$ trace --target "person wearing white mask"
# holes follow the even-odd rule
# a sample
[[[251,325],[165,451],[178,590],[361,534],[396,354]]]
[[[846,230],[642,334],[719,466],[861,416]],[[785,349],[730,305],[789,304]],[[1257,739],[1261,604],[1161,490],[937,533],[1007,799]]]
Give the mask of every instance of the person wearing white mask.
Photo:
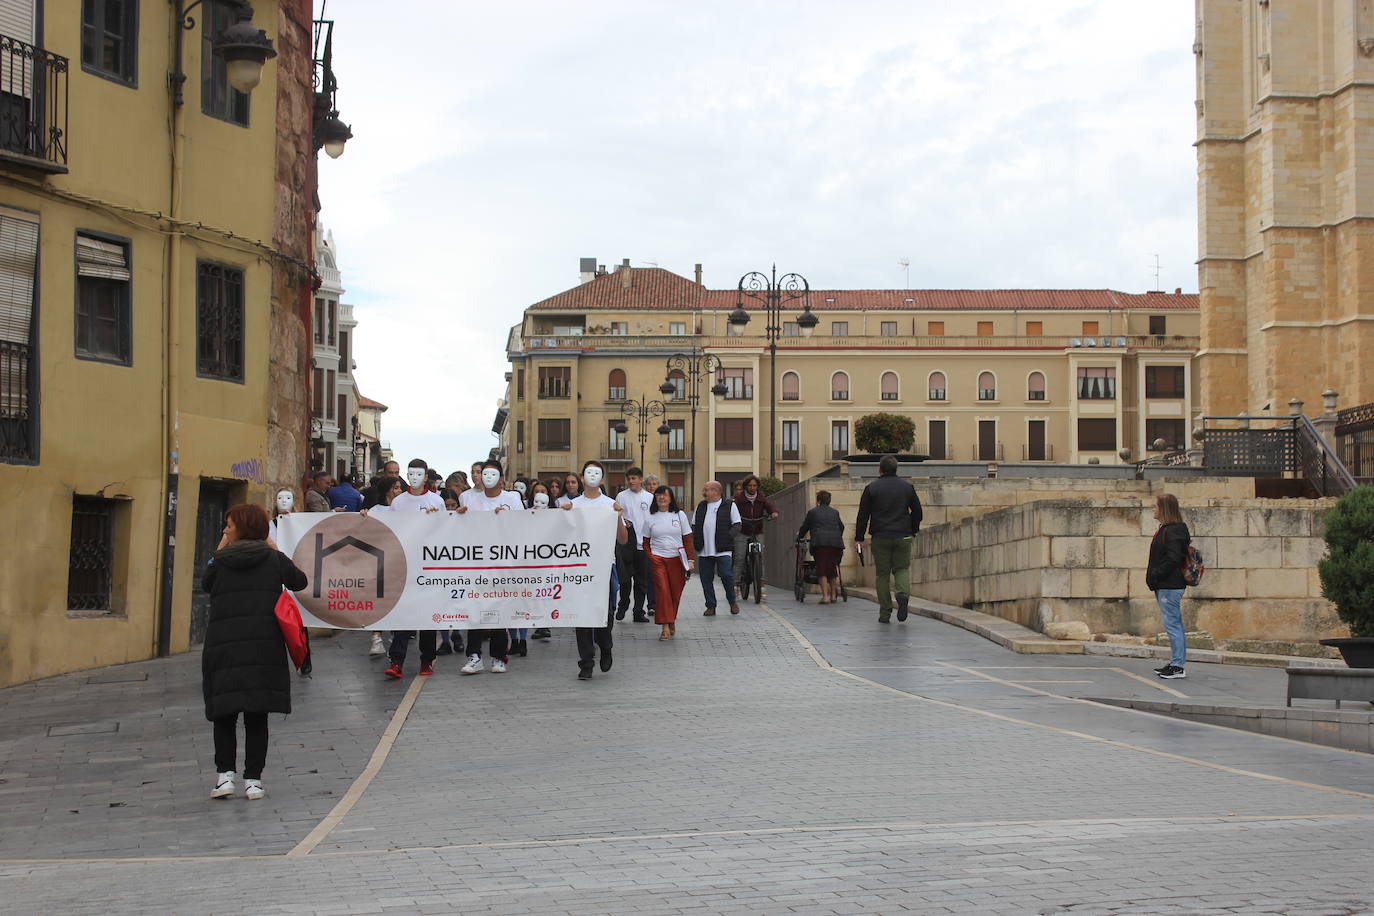
[[[537,480],[532,486],[533,494],[531,498],[532,508],[536,509],[555,508],[551,486]],[[551,628],[541,627],[529,632],[528,638],[539,639],[551,639]],[[523,630],[520,636],[521,641],[518,651],[523,656],[528,652],[526,639]]]
[[[643,473],[639,467],[631,467],[626,472],[627,487],[614,498],[623,510],[623,517],[628,528],[630,542],[617,549],[617,564],[621,586],[616,616],[616,620],[623,620],[630,607],[633,594],[633,620],[638,623],[649,622],[645,611],[646,599],[648,613],[653,614],[655,607],[654,584],[650,574],[649,555],[643,548],[642,535],[649,518],[654,497],[643,485]]]
[[[591,679],[595,647],[601,650],[599,666],[602,672],[610,671],[613,663],[613,643],[612,636],[618,584],[616,570],[613,563],[605,627],[575,627],[579,656],[579,679]],[[590,460],[584,463],[581,480],[582,493],[562,508],[566,510],[576,509],[610,509],[617,513],[616,545],[624,545],[628,540],[628,533],[621,517],[623,509],[614,499],[602,492],[601,487],[604,477],[604,468],[598,461]]]
[[[283,488],[278,491],[275,498],[275,505],[269,524],[269,545],[275,549],[279,541],[277,519],[284,515],[293,513],[295,509],[294,493],[289,489]],[[307,655],[299,670],[301,677],[310,677],[312,669],[311,657],[309,647],[308,630],[306,636]]]
[[[429,513],[444,510],[444,501],[429,483],[429,467],[423,459],[416,458],[409,462],[406,472],[407,490],[391,498],[388,510],[395,513],[419,511]],[[388,654],[392,663],[384,673],[388,678],[397,679],[403,677],[403,665],[410,641],[418,631],[399,630],[393,632]],[[421,654],[420,677],[434,674],[433,663],[437,655],[438,634],[436,630],[419,630],[418,639]],[[381,507],[373,507],[373,512]]]
[[[470,511],[488,511],[523,510],[523,504],[516,491],[504,489],[503,472],[499,461],[492,459],[483,463],[479,479],[481,485],[460,495],[458,513],[464,514]],[[461,673],[467,675],[477,674],[485,670],[482,655],[483,641],[487,642],[492,661],[491,669],[492,673],[503,673],[507,671],[508,637],[507,629],[474,629],[467,631],[465,642],[468,660]]]
[[[425,460],[416,458],[409,463],[406,473],[407,491],[394,498],[391,503],[391,510],[399,512],[419,510],[427,512],[436,512],[444,509],[443,500],[429,483],[428,476],[429,469]]]

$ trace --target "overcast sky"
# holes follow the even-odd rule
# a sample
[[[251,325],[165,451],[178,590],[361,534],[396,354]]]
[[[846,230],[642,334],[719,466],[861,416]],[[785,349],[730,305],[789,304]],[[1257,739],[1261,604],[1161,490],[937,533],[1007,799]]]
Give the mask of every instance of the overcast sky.
[[[327,0],[326,16],[336,20],[334,50],[340,112],[356,134],[340,160],[320,159],[322,221],[336,236],[347,301],[357,306],[356,375],[363,394],[390,405],[382,429],[402,463],[418,455],[447,473],[486,455],[504,376],[506,333],[527,305],[577,284],[578,258],[665,268],[690,277],[694,262],[704,263],[706,286],[732,289],[742,273],[770,265],[804,274],[814,288],[901,288],[908,258],[912,288],[1154,288],[1157,253],[1160,289],[1196,291],[1196,237],[1193,0],[1154,0],[1150,3],[984,0],[972,5],[933,0],[629,3],[409,1],[386,8],[372,0]]]

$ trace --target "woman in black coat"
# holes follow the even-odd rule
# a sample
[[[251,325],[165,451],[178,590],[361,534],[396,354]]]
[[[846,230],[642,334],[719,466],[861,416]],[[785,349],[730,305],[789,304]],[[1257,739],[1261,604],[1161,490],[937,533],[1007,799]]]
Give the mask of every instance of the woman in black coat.
[[[223,536],[204,576],[203,588],[211,597],[210,617],[202,657],[203,687],[207,718],[213,722],[217,779],[210,797],[219,799],[234,794],[237,716],[243,713],[245,736],[244,780],[246,797],[252,801],[265,795],[261,780],[268,744],[268,712],[291,712],[289,659],[274,609],[283,588],[298,592],[307,586],[307,577],[269,540],[266,510],[254,505],[239,505],[228,510]]]
[[[1154,517],[1160,524],[1151,542],[1146,573],[1146,584],[1155,594],[1164,627],[1169,638],[1171,650],[1170,663],[1155,671],[1163,679],[1180,679],[1185,677],[1186,649],[1186,635],[1181,613],[1181,601],[1185,587],[1184,566],[1190,539],[1189,528],[1183,523],[1176,496],[1163,492],[1156,499]]]
[[[809,533],[811,537],[810,550],[816,562],[818,581],[821,594],[820,604],[835,603],[838,599],[839,584],[838,564],[843,555],[844,545],[843,536],[844,524],[837,510],[830,506],[831,494],[826,490],[817,491],[817,505],[809,510],[798,532],[798,541]]]

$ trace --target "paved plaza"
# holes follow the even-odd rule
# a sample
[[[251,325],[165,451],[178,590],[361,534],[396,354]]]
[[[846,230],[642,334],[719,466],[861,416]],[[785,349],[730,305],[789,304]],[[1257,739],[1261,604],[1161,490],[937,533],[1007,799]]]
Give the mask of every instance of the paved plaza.
[[[1194,664],[1186,681],[1157,682],[1150,660],[1013,654],[961,629],[922,617],[880,626],[873,604],[798,605],[776,588],[765,606],[706,619],[693,581],[675,641],[659,642],[655,625],[618,624],[614,669],[579,683],[571,634],[559,631],[504,675],[459,676],[457,658],[441,658],[434,678],[387,683],[360,633],[316,641],[315,678],[297,683],[293,716],[273,716],[265,801],[210,801],[211,739],[199,693],[199,657],[195,654],[66,676],[0,691],[0,889],[9,912],[382,913],[1235,913],[1350,914],[1374,911],[1365,861],[1374,843],[1374,757],[1103,706],[1084,696],[1230,698],[1281,704],[1282,671]]]

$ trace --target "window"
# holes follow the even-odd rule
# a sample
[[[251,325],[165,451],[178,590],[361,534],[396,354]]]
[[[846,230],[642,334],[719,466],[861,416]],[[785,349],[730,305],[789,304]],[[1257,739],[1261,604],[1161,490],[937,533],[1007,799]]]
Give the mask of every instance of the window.
[[[997,398],[995,376],[990,372],[984,371],[979,374],[978,379],[978,400],[983,401],[995,401]]]
[[[81,48],[81,61],[84,70],[132,86],[136,85],[137,16],[138,0],[85,0],[82,5]]]
[[[849,400],[849,378],[847,373],[841,371],[833,373],[831,384],[831,400],[844,401]]]
[[[781,394],[781,399],[785,401],[796,401],[800,399],[799,388],[799,375],[795,372],[790,371],[784,373],[782,377]]]
[[[932,420],[928,422],[929,438],[928,454],[931,459],[938,460],[947,460],[946,427],[946,420]]]
[[[781,478],[784,486],[791,486],[797,484],[799,481],[799,472],[783,472]]]
[[[1034,461],[1047,461],[1046,432],[1046,420],[1029,420],[1027,426],[1027,460]]]
[[[670,400],[675,401],[681,401],[686,399],[685,387],[686,381],[685,374],[680,370],[674,369],[669,372],[666,380],[673,385],[673,390],[670,396]]]
[[[1116,399],[1116,369],[1112,367],[1079,367],[1077,371],[1078,395],[1079,399]]]
[[[1037,371],[1030,374],[1028,378],[1027,387],[1027,399],[1034,401],[1044,401],[1046,397],[1045,378],[1043,373]]]
[[[880,336],[887,337],[895,337],[897,334],[897,321],[882,321],[880,324]]]
[[[525,397],[525,368],[519,368],[516,372],[516,377],[517,399],[522,401]]]
[[[336,419],[335,408],[336,374],[333,370],[325,370],[326,391],[325,402],[327,412],[326,419]]]
[[[668,471],[666,483],[673,492],[679,504],[683,504],[685,491],[685,472],[681,471]]]
[[[1150,398],[1184,398],[1184,366],[1145,366],[1145,397]]]
[[[30,461],[37,459],[38,441],[36,423],[38,414],[36,341],[32,332],[39,225],[37,215],[0,207],[0,459]]]
[[[312,374],[312,416],[322,419],[324,410],[324,369],[315,367]]]
[[[349,343],[350,333],[345,331],[340,331],[339,336],[339,372],[347,376],[351,371],[351,364],[349,350]]]
[[[1163,440],[1163,450],[1180,450],[1186,448],[1186,440],[1185,421],[1181,419],[1147,419],[1145,426],[1146,449],[1151,450],[1158,450],[1155,446],[1156,440]]]
[[[626,434],[617,431],[617,426],[621,424],[624,420],[617,418],[608,421],[608,433],[606,458],[611,459],[623,459],[629,457],[626,446]]]
[[[780,460],[798,460],[800,456],[799,433],[800,421],[794,420],[782,421],[781,428],[781,449]]]
[[[518,420],[516,424],[516,452],[521,454],[524,450],[525,438],[525,420]]]
[[[833,321],[831,324],[831,336],[844,337],[848,336],[848,321]]]
[[[849,453],[849,424],[847,420],[836,420],[831,422],[831,458],[845,458]]]
[[[76,237],[77,288],[75,326],[75,349],[77,357],[107,361],[128,365],[131,361],[130,304],[130,276],[127,243],[109,241],[79,233]]]
[[[1025,328],[1025,336],[1043,336],[1043,321],[1027,321]]]
[[[197,265],[197,371],[200,376],[241,382],[244,378],[244,271],[221,264],[201,261]]]
[[[624,336],[628,335],[628,322],[618,322],[614,321],[610,323],[610,330],[612,335],[617,336]]]
[[[944,336],[945,332],[945,321],[929,321],[927,324],[927,336]]]
[[[1099,334],[1099,322],[1095,321],[1082,321],[1082,335],[1087,336],[1094,336]]]
[[[556,419],[542,419],[538,419],[538,445],[541,450],[569,450],[570,446],[571,420],[566,418]]]
[[[665,444],[666,452],[664,457],[671,458],[687,458],[685,443],[685,420],[677,419],[669,419],[667,423],[669,430]]]
[[[1117,448],[1116,439],[1116,420],[1111,418],[1079,418],[1078,423],[1078,446],[1080,451],[1113,451]]]
[[[945,401],[947,396],[946,378],[943,372],[932,372],[928,379],[928,399],[934,401]]]
[[[989,321],[979,321],[977,324],[977,336],[992,336],[994,332],[993,322]]]
[[[218,0],[206,0],[202,8],[201,101],[203,113],[219,119],[247,127],[249,115],[249,96],[234,89],[228,84],[227,69],[224,60],[213,53],[213,41],[216,36],[234,24],[236,19],[233,7]]]
[[[800,336],[800,328],[798,323],[794,321],[784,321],[782,325],[782,336],[789,337]]]
[[[1148,334],[1156,336],[1164,336],[1166,332],[1167,321],[1165,316],[1153,315],[1148,318],[1149,329]]]
[[[336,417],[339,430],[339,439],[348,439],[348,424],[347,395],[342,393],[336,395],[337,409]]]
[[[685,322],[669,322],[669,334],[672,336],[686,336],[687,332]]]
[[[616,401],[626,399],[626,375],[624,370],[618,368],[613,370],[609,373],[608,384],[608,400]]]
[[[716,418],[715,426],[716,450],[748,451],[753,449],[753,435],[754,423],[751,418]]]
[[[543,398],[570,398],[571,380],[571,367],[556,367],[540,366],[539,371],[539,388],[538,397]]]
[[[314,343],[318,345],[323,345],[325,341],[326,313],[326,301],[322,298],[315,298],[312,319],[313,317],[314,333]]]
[[[723,368],[718,371],[717,381],[725,385],[727,390],[724,396],[725,400],[744,400],[753,398],[752,368]]]
[[[337,300],[329,299],[327,305],[327,318],[328,322],[326,344],[332,347],[337,346],[338,312],[338,304]]]
[[[880,381],[880,399],[886,401],[895,401],[899,399],[899,380],[897,374],[891,371],[887,371],[882,374]]]
[[[976,454],[979,461],[995,461],[1002,460],[1000,444],[997,440],[997,422],[993,420],[977,420],[977,434],[978,438]]]
[[[115,501],[98,497],[73,496],[68,582],[68,609],[75,611],[113,611],[114,572]]]

